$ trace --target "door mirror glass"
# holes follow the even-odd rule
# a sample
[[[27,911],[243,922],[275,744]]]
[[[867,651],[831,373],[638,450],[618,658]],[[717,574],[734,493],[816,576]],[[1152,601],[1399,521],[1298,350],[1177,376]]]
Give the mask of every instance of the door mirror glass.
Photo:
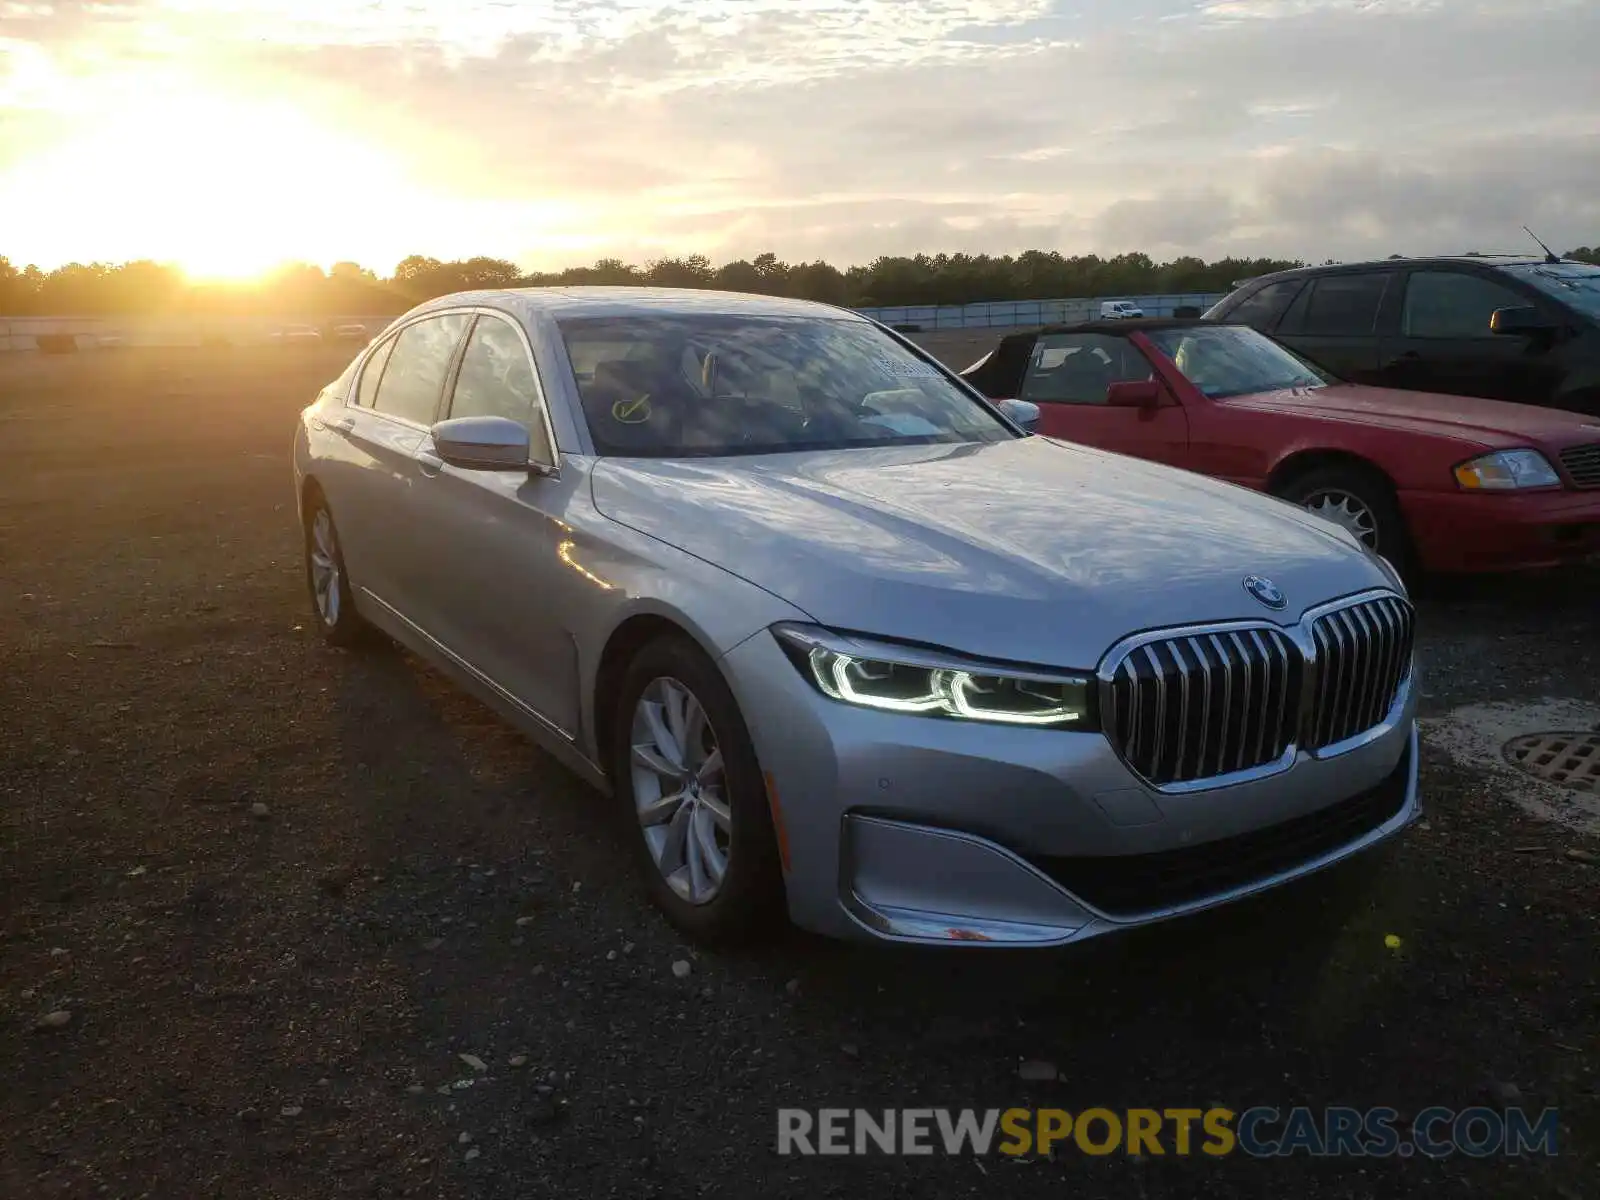
[[[446,463],[468,470],[498,470],[527,469],[530,464],[530,436],[524,424],[499,416],[474,416],[448,419],[434,424],[431,431],[436,452]]]
[[[1554,331],[1556,326],[1543,315],[1538,308],[1530,305],[1499,308],[1490,314],[1489,329],[1493,334],[1508,336],[1525,336],[1546,334]]]
[[[1107,389],[1106,402],[1109,406],[1141,408],[1154,408],[1159,406],[1161,398],[1161,387],[1155,380],[1112,382]]]
[[[1039,420],[1040,412],[1038,405],[1027,401],[1014,399],[1002,399],[997,406],[1001,413],[1012,422],[1030,433],[1035,432]]]

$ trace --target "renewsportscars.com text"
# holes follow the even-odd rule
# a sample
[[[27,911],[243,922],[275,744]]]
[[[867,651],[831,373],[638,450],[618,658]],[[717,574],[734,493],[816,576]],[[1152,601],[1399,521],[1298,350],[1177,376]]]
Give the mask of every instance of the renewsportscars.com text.
[[[1254,1157],[1412,1157],[1556,1155],[1558,1110],[1548,1108],[1533,1116],[1519,1109],[1431,1107],[1407,1121],[1393,1108],[1278,1108],[1258,1106],[1238,1111],[1220,1107],[1112,1110],[1108,1108],[1066,1109],[781,1109],[778,1113],[778,1153],[788,1155],[1048,1155],[1070,1152],[1092,1155],[1203,1156],[1218,1158],[1242,1153]]]

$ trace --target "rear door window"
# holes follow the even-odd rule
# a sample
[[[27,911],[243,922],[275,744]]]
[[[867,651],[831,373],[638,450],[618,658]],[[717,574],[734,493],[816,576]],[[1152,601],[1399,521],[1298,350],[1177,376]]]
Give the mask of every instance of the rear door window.
[[[1393,272],[1372,272],[1359,274],[1337,274],[1313,279],[1310,285],[1295,299],[1278,332],[1310,336],[1370,336],[1376,332],[1379,309]]]
[[[376,348],[368,357],[363,367],[355,403],[364,408],[373,408],[385,365],[394,346],[394,339],[393,337]]]
[[[458,343],[470,319],[467,314],[451,313],[425,319],[407,326],[398,334],[378,388],[374,406],[377,411],[422,425],[428,425],[434,421],[442,391]]]
[[[1292,301],[1307,284],[1302,277],[1266,285],[1240,302],[1223,316],[1227,321],[1250,325],[1264,331],[1269,331]]]

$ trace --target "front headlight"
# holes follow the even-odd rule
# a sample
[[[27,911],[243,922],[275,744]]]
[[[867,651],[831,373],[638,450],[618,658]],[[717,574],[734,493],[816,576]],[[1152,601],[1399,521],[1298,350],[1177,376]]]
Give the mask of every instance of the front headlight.
[[[1089,675],[1018,668],[968,659],[960,655],[838,634],[815,626],[780,624],[772,630],[791,660],[821,692],[835,700],[862,707],[900,713],[1028,726],[1093,729],[1093,680]]]
[[[1560,476],[1541,452],[1531,449],[1516,449],[1495,452],[1472,459],[1455,467],[1454,472],[1457,483],[1463,490],[1480,491],[1500,491],[1561,486]]]

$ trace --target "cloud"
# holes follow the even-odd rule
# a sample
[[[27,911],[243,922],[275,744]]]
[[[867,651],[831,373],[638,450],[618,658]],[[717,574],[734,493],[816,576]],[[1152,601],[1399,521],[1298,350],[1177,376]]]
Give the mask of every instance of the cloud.
[[[109,62],[135,72],[186,70],[205,85],[289,99],[383,151],[438,199],[395,255],[459,246],[475,227],[503,241],[480,249],[547,267],[579,254],[754,253],[851,261],[916,250],[1014,251],[1042,244],[1069,252],[1270,253],[1319,258],[1519,245],[1525,221],[1562,247],[1600,238],[1600,97],[1593,85],[1600,7],[1582,0],[1525,0],[1517,5],[1421,0],[1135,0],[1111,7],[1086,0],[549,0],[529,5],[473,0],[241,0],[223,16],[198,0],[1,7],[15,51],[0,50],[0,95],[29,101],[0,100],[0,170],[22,171],[43,130],[100,93],[48,83],[97,78]]]

